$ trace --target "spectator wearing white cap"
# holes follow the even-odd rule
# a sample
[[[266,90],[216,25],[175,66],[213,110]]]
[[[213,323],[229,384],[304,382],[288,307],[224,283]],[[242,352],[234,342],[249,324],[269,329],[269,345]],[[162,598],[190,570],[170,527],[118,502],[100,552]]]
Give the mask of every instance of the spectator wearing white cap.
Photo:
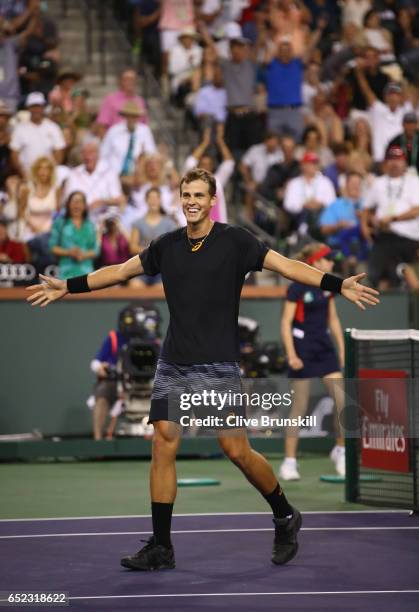
[[[419,178],[406,172],[406,158],[403,149],[397,146],[392,146],[387,152],[383,175],[376,178],[366,193],[361,219],[363,235],[373,245],[369,261],[369,278],[372,283],[384,289],[399,284],[396,272],[397,265],[402,262],[410,263],[415,260],[419,242]]]
[[[92,221],[96,223],[103,218],[104,213],[111,207],[121,207],[125,202],[122,192],[118,173],[111,169],[105,160],[99,160],[99,148],[100,140],[91,138],[83,144],[81,152],[83,163],[71,170],[65,186],[65,196],[68,197],[73,191],[79,191],[85,194],[88,206],[89,216]]]
[[[100,153],[101,159],[105,160],[111,169],[116,173],[121,176],[122,180],[133,175],[135,163],[139,156],[144,153],[149,154],[156,152],[156,147],[153,135],[148,125],[137,122],[142,114],[141,110],[138,106],[135,101],[127,101],[121,109],[120,114],[125,120],[112,126],[107,132],[102,143]]]
[[[23,177],[27,176],[32,165],[38,158],[46,156],[52,158],[58,165],[62,162],[66,145],[62,131],[60,127],[49,119],[44,116],[46,101],[44,95],[40,92],[31,92],[26,99],[26,107],[30,113],[30,120],[26,122],[21,122],[16,125],[12,133],[10,145],[14,165],[19,169],[20,173]]]
[[[394,82],[388,83],[384,91],[384,102],[380,101],[375,94],[365,76],[364,70],[361,64],[357,63],[355,73],[361,90],[367,100],[368,106],[368,114],[373,136],[373,158],[375,162],[382,162],[385,156],[386,148],[389,142],[402,131],[402,123],[404,114],[412,110],[412,104],[404,100],[401,84]]]

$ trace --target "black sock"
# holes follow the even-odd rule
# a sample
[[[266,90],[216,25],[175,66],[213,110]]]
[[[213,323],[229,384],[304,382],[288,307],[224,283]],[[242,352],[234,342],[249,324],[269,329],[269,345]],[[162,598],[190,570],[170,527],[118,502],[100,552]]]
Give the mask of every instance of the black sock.
[[[268,495],[264,495],[264,497],[271,507],[275,518],[284,518],[293,514],[293,510],[286,498],[286,497],[278,483],[273,492]]]
[[[168,547],[171,547],[170,533],[173,508],[174,504],[172,503],[168,503],[152,502],[151,506],[152,508],[152,515],[153,533],[158,544]]]

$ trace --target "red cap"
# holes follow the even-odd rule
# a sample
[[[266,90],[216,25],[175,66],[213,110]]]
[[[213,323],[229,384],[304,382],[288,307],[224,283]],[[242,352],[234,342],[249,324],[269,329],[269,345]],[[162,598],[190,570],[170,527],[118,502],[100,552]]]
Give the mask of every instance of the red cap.
[[[385,156],[386,160],[405,159],[406,159],[406,156],[402,148],[396,145],[395,145],[391,147],[390,147]]]
[[[319,163],[319,159],[318,155],[314,152],[308,151],[306,151],[303,156],[301,161],[303,162],[301,163]]]
[[[317,251],[312,254],[307,258],[306,263],[310,265],[316,261],[317,261],[328,255],[332,252],[331,248],[325,245],[326,246],[323,246]]]

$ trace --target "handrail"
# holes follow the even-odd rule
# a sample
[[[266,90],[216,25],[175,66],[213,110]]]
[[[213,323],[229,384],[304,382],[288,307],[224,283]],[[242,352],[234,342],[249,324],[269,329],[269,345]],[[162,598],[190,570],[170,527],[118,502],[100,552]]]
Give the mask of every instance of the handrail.
[[[107,73],[106,50],[106,34],[105,32],[107,20],[107,0],[97,0],[96,7],[98,21],[99,27],[99,36],[98,49],[99,53],[100,69],[101,79],[102,85],[106,85],[107,81]]]
[[[278,212],[277,207],[269,200],[256,191],[252,193],[255,199],[255,208],[262,211],[269,219],[275,223],[275,235],[272,237],[271,235],[266,233],[266,235],[271,236],[276,242],[280,239],[281,235],[280,224],[279,225]],[[250,193],[251,191],[244,182],[240,182],[239,187],[244,191]],[[254,227],[259,227],[256,223]]]
[[[91,65],[92,61],[93,48],[92,37],[92,30],[91,11],[90,0],[81,0],[80,3],[82,12],[84,16],[85,28],[85,49],[86,63]]]

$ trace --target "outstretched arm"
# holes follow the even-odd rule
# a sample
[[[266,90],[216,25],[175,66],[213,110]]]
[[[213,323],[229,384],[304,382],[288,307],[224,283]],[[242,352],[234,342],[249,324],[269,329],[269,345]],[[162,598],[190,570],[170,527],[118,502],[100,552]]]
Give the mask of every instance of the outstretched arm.
[[[328,287],[323,284],[325,274],[321,271],[302,262],[287,258],[272,250],[269,250],[264,261],[263,267],[267,269],[278,273],[287,278],[301,283],[323,288],[327,291]],[[379,303],[379,299],[375,296],[379,295],[379,292],[369,287],[361,285],[359,281],[365,277],[365,272],[346,279],[342,281],[340,292],[345,298],[354,303],[363,310],[365,310],[364,303],[370,305],[375,305]],[[340,280],[336,277],[330,277],[333,279]],[[334,291],[339,293],[339,290]]]
[[[90,291],[96,290],[112,286],[126,281],[133,277],[144,273],[140,258],[136,255],[122,264],[109,266],[100,269],[87,275],[87,284]],[[69,292],[67,284],[67,281],[58,279],[39,274],[43,284],[33,285],[26,289],[33,292],[27,299],[33,306],[38,305],[43,307],[54,301],[61,299]]]

